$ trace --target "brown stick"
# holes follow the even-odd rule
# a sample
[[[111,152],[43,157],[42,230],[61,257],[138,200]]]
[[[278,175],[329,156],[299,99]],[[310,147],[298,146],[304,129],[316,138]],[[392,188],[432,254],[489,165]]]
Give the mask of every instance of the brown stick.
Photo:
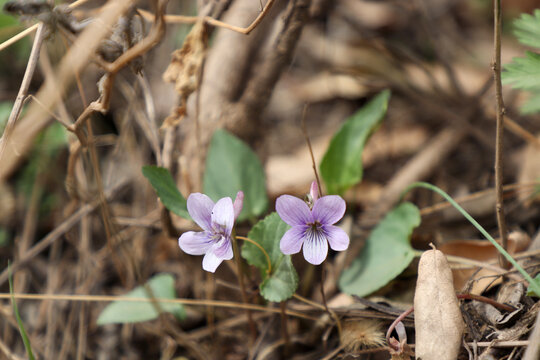
[[[492,67],[494,76],[496,95],[496,104],[497,108],[496,115],[496,134],[495,157],[495,177],[496,199],[496,212],[500,238],[501,238],[502,246],[506,251],[508,245],[507,226],[505,218],[503,198],[503,142],[504,120],[504,106],[502,93],[501,72],[501,25],[502,21],[501,12],[501,0],[494,0],[494,59]],[[509,268],[509,263],[501,256],[499,257],[502,268]]]
[[[0,140],[0,157],[1,159],[4,152],[9,138],[22,109],[23,103],[27,95],[28,89],[37,65],[38,60],[45,33],[45,25],[41,23],[38,25],[27,67],[17,96],[15,101],[3,134]]]
[[[263,19],[270,9],[276,0],[268,0],[264,7],[261,11],[257,17],[249,26],[245,27],[240,27],[229,24],[213,18],[209,16],[204,16],[204,22],[210,25],[227,29],[240,33],[247,35],[253,31]],[[199,17],[192,16],[174,15],[165,15],[165,22],[170,23],[195,24],[198,20],[199,22]],[[148,20],[152,20],[152,14],[142,9],[137,10]]]

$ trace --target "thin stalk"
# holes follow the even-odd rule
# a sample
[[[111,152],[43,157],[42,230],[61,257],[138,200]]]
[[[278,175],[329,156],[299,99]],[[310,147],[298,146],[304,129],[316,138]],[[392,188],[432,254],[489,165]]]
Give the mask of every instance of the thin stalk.
[[[288,321],[286,311],[286,301],[282,301],[280,304],[281,314],[281,326],[282,336],[285,344],[284,347],[284,357],[287,358],[290,352],[290,348],[291,346],[290,342],[290,338],[288,330]]]
[[[32,79],[36,68],[41,48],[45,35],[45,26],[43,23],[39,23],[37,29],[27,67],[16,99],[5,127],[4,133],[0,141],[0,158],[2,158],[2,154],[4,153],[7,143],[21,112]]]
[[[242,299],[245,304],[249,304],[248,299],[244,281],[244,273],[242,269],[241,259],[237,242],[235,235],[232,238],[233,251],[237,268],[239,284],[241,289]],[[257,336],[257,332],[255,324],[253,320],[252,314],[250,310],[246,308],[246,314],[248,318],[248,322],[250,330],[251,336],[251,342],[255,341]]]
[[[503,247],[495,241],[495,240],[485,229],[454,200],[445,192],[439,188],[431,184],[423,182],[416,182],[407,187],[403,193],[403,196],[412,189],[418,187],[429,189],[439,194],[455,207],[479,232],[483,234],[486,239],[490,241],[495,248],[501,253],[508,262],[514,266],[517,271],[521,273],[524,278],[529,282],[529,285],[536,295],[540,296],[540,285],[525,271]]]
[[[321,269],[321,286],[320,288],[322,297],[323,305],[327,313],[336,321],[336,325],[338,330],[339,336],[341,339],[342,330],[341,323],[339,318],[335,312],[329,309],[327,304],[326,297],[324,289],[325,277],[325,264],[323,261]]]
[[[317,184],[318,187],[319,197],[322,197],[323,193],[322,194],[322,189],[318,173],[316,163],[313,152],[310,140],[308,135],[307,128],[305,122],[306,115],[308,106],[304,105],[301,121],[302,130],[309,150],[312,162],[312,165]]]
[[[270,275],[272,271],[271,261],[269,256],[265,249],[258,243],[253,240],[246,237],[240,236],[236,236],[236,239],[239,239],[250,243],[257,247],[264,255],[266,259],[267,263],[267,269],[266,271],[268,275]]]
[[[494,59],[492,69],[494,74],[496,103],[496,133],[495,156],[495,178],[496,200],[496,214],[502,246],[506,251],[508,242],[507,226],[505,216],[503,198],[503,143],[504,121],[504,105],[502,92],[501,73],[501,26],[502,22],[501,9],[501,0],[494,0]],[[509,265],[502,256],[500,258],[501,266],[505,268]]]

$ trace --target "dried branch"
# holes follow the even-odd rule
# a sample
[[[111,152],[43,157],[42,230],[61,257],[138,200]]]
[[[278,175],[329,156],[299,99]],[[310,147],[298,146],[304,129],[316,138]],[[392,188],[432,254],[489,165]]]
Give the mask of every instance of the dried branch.
[[[221,21],[209,16],[204,16],[203,20],[206,24],[227,29],[243,34],[247,35],[251,33],[259,24],[267,14],[276,0],[268,0],[264,7],[261,11],[257,17],[249,26],[245,27],[241,27],[229,24],[225,22]],[[193,24],[200,20],[200,18],[191,16],[175,15],[165,15],[165,22],[170,23]],[[137,10],[148,20],[152,20],[152,15],[150,12],[140,9]]]
[[[507,226],[505,217],[503,197],[503,143],[504,121],[504,106],[502,93],[501,72],[501,29],[502,25],[501,6],[501,0],[494,0],[494,59],[492,68],[494,75],[496,95],[496,105],[497,109],[496,114],[496,134],[495,157],[495,180],[496,202],[496,211],[497,219],[502,246],[506,251],[508,242]],[[506,268],[510,265],[501,255],[500,259],[501,265]]]

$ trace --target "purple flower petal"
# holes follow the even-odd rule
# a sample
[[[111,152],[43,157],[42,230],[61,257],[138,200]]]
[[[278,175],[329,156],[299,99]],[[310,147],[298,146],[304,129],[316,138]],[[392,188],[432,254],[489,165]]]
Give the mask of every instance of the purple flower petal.
[[[213,208],[211,215],[212,227],[214,231],[223,233],[228,236],[231,234],[234,223],[234,212],[233,203],[231,198],[227,197],[219,200]]]
[[[225,260],[229,260],[232,259],[233,255],[233,251],[232,246],[231,239],[226,237],[222,237],[219,241],[214,244],[210,250],[210,252],[213,252],[217,257]]]
[[[326,259],[328,251],[328,244],[327,240],[322,231],[311,231],[311,229],[305,234],[307,235],[303,245],[303,253],[305,260],[314,265],[319,265]]]
[[[276,210],[279,215],[283,221],[292,226],[305,225],[308,223],[312,222],[311,212],[308,206],[305,202],[298,198],[294,197],[290,195],[281,195],[276,201]]]
[[[331,248],[336,251],[343,251],[347,249],[349,245],[350,241],[349,237],[345,231],[340,228],[336,226],[331,225],[327,225],[323,227],[329,243]]]
[[[236,220],[241,212],[243,207],[244,194],[242,191],[238,191],[235,199],[233,204],[234,212],[234,219]]]
[[[210,233],[206,232],[196,232],[190,231],[182,234],[178,241],[180,248],[185,252],[191,255],[202,255],[206,253],[212,246],[214,242],[212,238]]]
[[[301,249],[302,245],[304,241],[305,233],[308,228],[307,226],[294,226],[286,232],[283,236],[280,241],[280,249],[282,253],[287,255],[292,254],[297,254]]]
[[[187,202],[187,208],[189,213],[192,218],[203,230],[210,231],[212,230],[212,222],[211,215],[214,203],[207,195],[199,193],[193,193],[189,195]]]
[[[218,258],[214,253],[210,251],[211,252],[207,252],[203,259],[203,261],[202,266],[204,270],[214,273],[217,268],[221,263],[224,259],[222,258]]]
[[[335,195],[322,196],[318,201],[316,201],[313,207],[312,214],[314,220],[318,220],[321,224],[326,225],[331,225],[335,223],[340,220],[343,216],[345,212],[346,208],[346,204],[344,200],[339,196]]]

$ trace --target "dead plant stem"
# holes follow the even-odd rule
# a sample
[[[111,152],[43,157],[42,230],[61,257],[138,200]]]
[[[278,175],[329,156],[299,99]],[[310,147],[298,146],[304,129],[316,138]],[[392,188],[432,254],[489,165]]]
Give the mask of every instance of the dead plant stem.
[[[281,315],[281,328],[283,340],[285,344],[284,347],[284,352],[283,354],[286,359],[289,356],[291,344],[290,342],[290,338],[288,330],[288,321],[286,311],[286,300],[280,303]]]
[[[45,294],[30,294],[14,293],[13,295],[8,293],[0,293],[0,299],[10,300],[12,296],[16,299],[33,300],[69,301],[86,302],[111,302],[115,301],[138,302],[149,303],[147,302],[157,301],[161,303],[180,304],[191,306],[210,306],[235,309],[247,309],[255,311],[267,312],[277,314],[281,314],[281,309],[277,308],[252,304],[248,304],[230,301],[210,300],[187,299],[183,298],[172,299],[160,298],[151,299],[147,298],[136,298],[124,296],[95,295]],[[318,319],[298,311],[286,310],[287,315],[314,321]]]
[[[209,16],[204,16],[204,22],[210,25],[227,29],[243,34],[247,35],[253,31],[259,24],[267,14],[272,6],[276,0],[268,0],[267,2],[257,17],[249,26],[245,27],[241,27],[233,25],[228,24],[224,22],[213,18]],[[165,15],[164,20],[169,23],[195,24],[201,18],[193,16],[173,15]],[[142,16],[149,20],[153,19],[152,18],[152,14],[150,12],[140,9],[137,10],[142,14]]]
[[[36,33],[26,69],[19,91],[6,125],[1,139],[0,140],[0,159],[2,157],[13,129],[22,109],[23,103],[27,95],[30,84],[37,65],[41,47],[45,36],[45,25],[42,23],[38,24]]]
[[[501,29],[502,25],[501,6],[501,0],[494,0],[494,59],[492,68],[494,75],[496,98],[496,134],[495,157],[495,178],[496,200],[496,214],[502,246],[506,251],[508,243],[507,227],[504,210],[503,195],[503,142],[504,120],[504,107],[502,91],[501,74]],[[501,255],[500,258],[501,267],[508,268],[509,264]]]

